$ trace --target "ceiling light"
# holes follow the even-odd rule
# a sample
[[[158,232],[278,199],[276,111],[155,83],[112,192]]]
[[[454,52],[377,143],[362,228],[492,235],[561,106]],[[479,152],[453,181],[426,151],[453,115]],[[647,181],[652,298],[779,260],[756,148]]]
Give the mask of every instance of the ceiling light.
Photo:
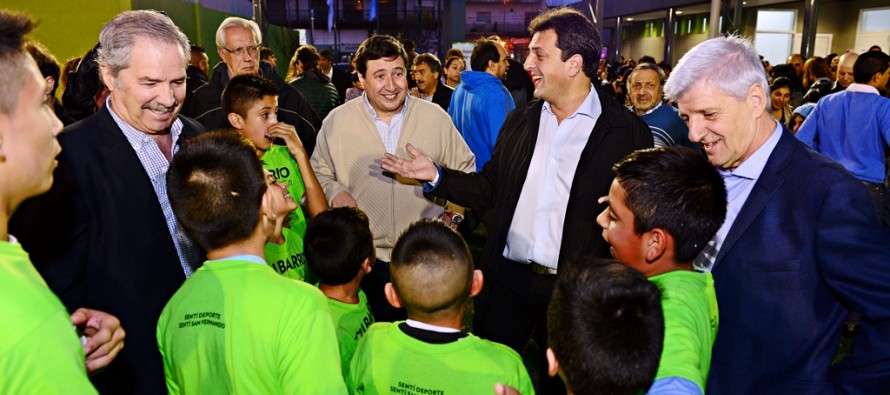
[[[627,20],[625,21],[633,21],[634,19],[635,18],[629,17],[625,19]]]
[[[682,13],[684,12],[679,10],[674,13],[677,15],[679,15],[684,14]]]

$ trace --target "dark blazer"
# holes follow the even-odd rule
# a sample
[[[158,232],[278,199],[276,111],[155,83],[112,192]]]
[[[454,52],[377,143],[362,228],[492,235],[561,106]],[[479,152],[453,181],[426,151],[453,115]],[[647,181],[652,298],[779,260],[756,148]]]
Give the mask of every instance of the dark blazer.
[[[784,131],[719,251],[712,270],[720,313],[720,323],[714,346],[707,392],[717,394],[831,394],[837,393],[887,394],[890,387],[890,231],[879,225],[868,190],[839,164],[807,148],[788,131]],[[855,339],[853,355],[833,368],[829,367],[837,349],[841,326],[851,309],[861,313],[863,334]]]
[[[437,86],[432,98],[432,102],[439,105],[443,110],[447,112],[449,107],[454,89],[446,85],[437,79]]]
[[[351,74],[347,71],[345,71],[335,66],[332,66],[332,71],[331,82],[335,87],[337,89],[341,104],[345,102],[345,93],[347,89],[353,86],[352,83]]]
[[[490,220],[487,224],[488,234],[482,266],[483,270],[495,270],[505,259],[502,255],[508,233],[533,154],[539,127],[543,101],[535,100],[512,111],[507,117],[501,130],[491,159],[480,172],[467,174],[454,170],[443,168],[440,183],[432,194],[474,209],[490,209]],[[572,184],[564,225],[559,257],[559,272],[564,272],[566,263],[582,255],[609,256],[608,244],[604,240],[594,218],[606,207],[596,202],[599,197],[607,195],[613,178],[612,165],[632,151],[653,146],[653,137],[648,126],[634,114],[619,105],[609,96],[598,89],[602,112],[582,152]],[[532,213],[519,213],[519,215],[532,215]]]
[[[83,307],[102,310],[117,316],[126,332],[125,346],[110,367],[91,378],[100,392],[157,394],[166,392],[162,362],[155,336],[158,317],[168,300],[186,279],[155,192],[141,163],[107,109],[103,108],[91,116],[66,128],[59,138],[62,148],[52,187],[48,193],[26,201],[14,216],[11,229],[31,256],[33,263],[51,288],[70,311]],[[185,126],[178,144],[204,131],[203,127],[193,120],[180,116]]]

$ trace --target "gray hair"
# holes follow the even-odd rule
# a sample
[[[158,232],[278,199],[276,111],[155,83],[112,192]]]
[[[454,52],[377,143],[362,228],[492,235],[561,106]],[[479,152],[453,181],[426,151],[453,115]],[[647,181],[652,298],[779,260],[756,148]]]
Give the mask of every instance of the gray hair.
[[[656,72],[659,78],[660,84],[663,88],[666,78],[664,71],[658,66],[652,63],[645,62],[639,64],[634,68],[629,76],[628,75],[627,81],[630,82],[636,73],[642,70],[650,70]]]
[[[754,84],[758,84],[764,89],[766,97],[770,95],[769,88],[763,66],[756,51],[747,38],[736,36],[729,36],[710,39],[694,47],[682,57],[666,82],[664,89],[666,96],[673,100],[677,100],[689,89],[698,84],[703,84],[715,87],[727,95],[743,100],[747,97],[750,87]],[[770,101],[766,99],[764,109],[769,109]]]
[[[116,77],[120,71],[129,67],[132,49],[137,39],[142,38],[161,43],[176,45],[181,48],[183,57],[183,67],[185,67],[189,59],[190,49],[188,38],[172,21],[169,17],[155,10],[138,10],[136,11],[126,11],[117,15],[104,27],[99,36],[100,46],[97,60],[100,64],[104,63],[109,70],[112,76]]]
[[[239,27],[245,28],[251,30],[253,34],[255,42],[258,43],[262,42],[262,34],[256,22],[238,17],[228,17],[221,23],[216,32],[215,41],[218,48],[225,48],[226,46],[225,30],[230,28]]]

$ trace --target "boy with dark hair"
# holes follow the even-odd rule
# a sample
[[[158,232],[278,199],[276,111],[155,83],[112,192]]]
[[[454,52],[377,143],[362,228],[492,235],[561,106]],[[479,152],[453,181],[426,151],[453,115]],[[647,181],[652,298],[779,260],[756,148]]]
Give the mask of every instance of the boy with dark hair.
[[[659,364],[664,333],[664,322],[658,288],[637,271],[617,261],[583,256],[575,260],[566,275],[557,280],[548,311],[548,342],[547,357],[549,365],[548,373],[552,376],[559,374],[567,386],[569,393],[580,394],[637,394],[651,384]]]
[[[303,237],[306,231],[307,221],[302,207],[305,206],[310,216],[314,216],[327,208],[325,195],[311,167],[305,148],[293,126],[277,121],[277,87],[269,80],[256,74],[242,74],[231,79],[222,93],[222,107],[230,124],[239,132],[252,142],[262,160],[263,167],[271,172],[275,179],[286,184],[289,193],[301,206],[290,215],[290,222],[282,231],[281,237],[271,240],[266,249],[266,260],[278,273],[291,278],[306,280],[309,275],[303,254]],[[272,144],[278,141],[285,145]]]
[[[482,272],[474,269],[470,253],[462,237],[442,222],[434,220],[422,220],[411,225],[397,241],[393,250],[390,268],[392,283],[386,284],[385,290],[387,298],[393,306],[406,308],[408,320],[404,322],[374,324],[360,341],[351,363],[347,381],[351,393],[381,394],[402,391],[406,393],[462,393],[471,394],[490,393],[498,381],[517,388],[524,394],[534,394],[534,390],[520,356],[508,347],[482,339],[460,330],[466,299],[478,294],[482,287]]]
[[[649,394],[668,392],[677,393],[704,394],[710,366],[711,351],[718,327],[718,310],[712,274],[695,271],[692,262],[718,230],[726,215],[727,199],[723,179],[700,153],[688,148],[676,146],[637,151],[618,162],[613,168],[616,175],[607,197],[600,198],[609,205],[597,218],[597,222],[603,229],[603,237],[610,243],[613,256],[642,273],[662,291],[661,302],[665,320],[664,346],[656,379]]]
[[[310,285],[279,276],[267,266],[263,258],[263,247],[283,224],[291,198],[282,183],[276,182],[263,169],[252,144],[236,133],[212,132],[201,136],[186,144],[172,162],[168,174],[168,189],[172,209],[185,230],[207,253],[208,261],[187,280],[166,305],[157,324],[157,342],[163,358],[166,381],[169,393],[269,393],[340,394],[345,390],[336,359],[336,343],[328,309],[323,295]]]
[[[305,241],[305,253],[309,268],[319,281],[318,287],[327,297],[337,335],[340,352],[342,370],[345,378],[357,343],[374,321],[374,317],[369,308],[366,295],[360,288],[360,284],[365,275],[370,272],[375,258],[373,241],[368,218],[360,209],[352,207],[338,207],[320,214],[311,221],[307,229]]]

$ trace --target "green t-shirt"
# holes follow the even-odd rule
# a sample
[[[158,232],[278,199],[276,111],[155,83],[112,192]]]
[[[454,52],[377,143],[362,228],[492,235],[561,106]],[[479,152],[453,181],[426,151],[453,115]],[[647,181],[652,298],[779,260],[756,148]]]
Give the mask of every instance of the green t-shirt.
[[[92,394],[97,393],[88,379],[85,364],[85,356],[67,311],[57,296],[53,294],[30,261],[28,255],[18,243],[0,242],[0,311],[4,314],[0,325],[0,394]]]
[[[518,389],[524,395],[534,395],[534,389],[520,356],[514,351],[506,346],[481,339],[471,334],[457,341],[441,344],[427,343],[409,336],[400,330],[397,323],[374,323],[359,342],[350,366],[347,382],[351,394],[451,395],[462,394],[491,394],[496,383],[500,382]]]
[[[648,279],[656,284],[662,293],[661,300],[665,324],[664,346],[655,380],[674,376],[684,378],[696,383],[704,394],[710,366],[712,349],[718,328],[719,316],[713,278],[711,274],[679,270],[652,277]]]
[[[299,166],[288,150],[286,146],[276,145],[272,145],[263,155],[261,159],[264,168],[270,171],[276,180],[286,184],[290,196],[302,206],[302,203],[305,199],[305,186],[301,176]],[[305,234],[307,223],[304,212],[299,207],[291,213],[290,229],[294,231],[301,236]]]
[[[345,378],[348,372],[349,365],[358,342],[375,320],[373,315],[368,306],[365,293],[360,289],[358,293],[359,299],[359,303],[355,304],[350,304],[342,302],[329,298],[328,301],[333,321],[336,331],[340,353],[342,370]]]
[[[208,261],[187,280],[166,305],[158,322],[157,339],[163,359],[167,387],[171,394],[187,393],[226,394],[236,393],[259,394],[344,394],[346,389],[339,367],[337,345],[326,297],[313,286],[278,275],[257,256],[240,256],[230,260]]]
[[[293,230],[286,228],[282,228],[282,233],[285,239],[284,244],[267,243],[264,248],[266,263],[278,273],[286,277],[308,282],[308,267],[303,252],[303,237]]]

